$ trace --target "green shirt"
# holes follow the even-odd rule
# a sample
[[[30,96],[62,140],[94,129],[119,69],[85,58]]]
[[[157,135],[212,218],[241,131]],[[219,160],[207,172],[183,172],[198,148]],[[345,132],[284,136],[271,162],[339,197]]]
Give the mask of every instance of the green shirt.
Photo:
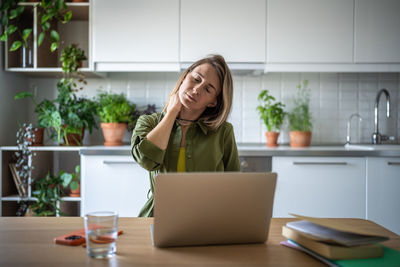
[[[186,162],[186,172],[240,171],[240,166],[237,148],[232,125],[225,121],[216,131],[210,130],[206,125],[201,122],[197,122],[190,125],[187,131],[185,140]],[[132,155],[135,161],[150,172],[150,187],[148,200],[142,209],[139,215],[141,217],[148,217],[153,216],[153,206],[154,178],[158,172],[176,172],[179,153],[182,135],[182,127],[176,122],[174,123],[167,148],[164,150],[158,147],[146,138],[147,134],[154,129],[164,114],[155,113],[151,115],[143,115],[139,117],[131,139],[131,149]]]

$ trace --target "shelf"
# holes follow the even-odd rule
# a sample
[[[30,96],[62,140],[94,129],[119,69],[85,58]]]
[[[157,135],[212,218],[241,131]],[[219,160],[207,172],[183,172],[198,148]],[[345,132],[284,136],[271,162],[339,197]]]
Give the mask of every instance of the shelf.
[[[60,68],[50,68],[52,67],[44,68],[18,68],[12,67],[14,68],[8,68],[7,71],[24,73],[30,76],[41,77],[45,77],[61,75],[62,73],[62,69]],[[107,73],[103,72],[96,72],[89,68],[83,68],[79,70],[88,78],[105,78],[107,77]]]
[[[83,146],[32,146],[28,148],[32,151],[79,151],[83,148],[87,148]],[[2,145],[1,150],[8,151],[14,151],[18,150],[18,147],[16,146],[3,146]]]
[[[1,200],[4,201],[19,201],[20,199],[26,201],[35,201],[38,199],[35,197],[31,197],[21,198],[17,195],[10,195],[12,196],[1,197]],[[81,197],[62,197],[61,200],[64,201],[68,202],[69,201],[81,201]]]

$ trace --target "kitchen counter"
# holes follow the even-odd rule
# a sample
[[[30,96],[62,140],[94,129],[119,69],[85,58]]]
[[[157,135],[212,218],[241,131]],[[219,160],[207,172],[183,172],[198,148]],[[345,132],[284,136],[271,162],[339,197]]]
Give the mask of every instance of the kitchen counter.
[[[265,146],[265,144],[239,144],[238,145],[239,156],[300,156],[333,157],[337,156],[354,157],[400,157],[400,145],[396,144],[390,145],[378,145],[356,144],[346,147],[342,145],[313,145],[309,147],[301,148],[292,148],[287,145],[282,145],[275,148],[269,148]],[[117,147],[91,146],[83,147],[79,150],[81,155],[130,155],[130,145]]]

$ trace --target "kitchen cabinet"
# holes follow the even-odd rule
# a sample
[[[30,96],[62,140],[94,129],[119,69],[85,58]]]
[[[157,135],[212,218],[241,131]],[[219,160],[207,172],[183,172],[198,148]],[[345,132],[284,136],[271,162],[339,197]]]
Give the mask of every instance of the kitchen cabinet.
[[[400,188],[400,158],[388,158],[367,157],[367,219],[371,220],[381,225],[398,234],[400,234],[400,196],[399,192]]]
[[[355,63],[400,63],[400,18],[399,14],[400,10],[400,1],[396,0],[383,0],[379,1],[371,0],[355,0]]]
[[[148,171],[139,166],[133,159],[132,156],[109,156],[81,155],[82,168],[81,171],[85,181],[82,187],[83,193],[83,214],[94,211],[105,210],[109,210],[116,211],[122,217],[136,217],[147,200],[147,193],[150,188]]]
[[[180,43],[180,62],[193,62],[209,54],[217,53],[223,55],[227,62],[238,63],[242,62],[255,63],[265,63],[265,38],[266,0],[253,0],[250,2],[243,0],[221,0],[217,1],[209,0],[205,0],[201,2],[193,0],[181,0]]]
[[[179,0],[120,0],[116,1],[102,0],[95,0],[93,4],[93,56],[96,70],[105,71],[152,70],[153,67],[157,70],[179,70]]]
[[[273,212],[273,217],[289,217],[288,213],[294,213],[308,216],[325,217],[341,217],[362,218],[366,218],[366,172],[365,174],[366,164],[364,158],[342,157],[272,157],[272,171],[278,173]]]
[[[353,59],[353,0],[342,0],[338,1],[322,0],[267,0],[267,63],[352,63]]]

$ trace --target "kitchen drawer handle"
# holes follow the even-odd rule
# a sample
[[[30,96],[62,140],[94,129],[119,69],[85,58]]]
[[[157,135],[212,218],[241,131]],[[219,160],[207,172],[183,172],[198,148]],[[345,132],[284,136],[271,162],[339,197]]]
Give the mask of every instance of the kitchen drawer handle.
[[[109,164],[134,164],[137,162],[131,161],[110,161],[105,160],[104,159],[103,164],[111,165]]]
[[[400,165],[400,162],[389,162],[386,164],[391,165]]]
[[[345,162],[293,162],[293,165],[346,165],[349,163]]]

